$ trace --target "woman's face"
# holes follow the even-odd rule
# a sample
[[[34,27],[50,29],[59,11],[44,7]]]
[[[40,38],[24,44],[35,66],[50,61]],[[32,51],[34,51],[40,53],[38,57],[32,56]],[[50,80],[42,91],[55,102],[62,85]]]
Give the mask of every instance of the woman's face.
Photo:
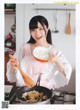
[[[33,40],[34,38],[36,42],[42,42],[40,41],[45,42],[46,40],[47,32],[48,30],[46,26],[44,24],[44,29],[43,27],[38,21],[38,28],[30,30],[32,31],[30,31],[31,33],[32,38],[33,36]]]

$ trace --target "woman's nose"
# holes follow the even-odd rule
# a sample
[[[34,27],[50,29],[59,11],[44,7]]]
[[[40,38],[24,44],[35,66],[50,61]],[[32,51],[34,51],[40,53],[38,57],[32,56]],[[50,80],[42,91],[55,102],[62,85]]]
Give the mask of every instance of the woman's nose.
[[[37,29],[35,33],[38,37],[40,34],[39,30]]]

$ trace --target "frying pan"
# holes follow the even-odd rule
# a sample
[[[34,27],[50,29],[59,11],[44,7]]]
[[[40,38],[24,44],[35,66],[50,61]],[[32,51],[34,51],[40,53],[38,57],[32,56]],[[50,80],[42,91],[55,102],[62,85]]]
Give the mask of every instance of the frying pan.
[[[42,86],[37,86],[37,85],[31,88],[27,88],[26,86],[24,86],[20,88],[16,91],[16,96],[19,101],[24,104],[45,104],[50,103],[50,99],[52,96],[52,90],[51,90],[47,88]],[[32,103],[28,103],[25,101],[26,100],[22,98],[22,95],[23,93],[32,91],[35,90],[39,92],[43,92],[44,95],[47,95],[48,99],[44,101],[40,102]]]
[[[20,102],[26,104],[30,104],[32,103],[28,103],[22,98],[22,94],[26,92],[29,92],[35,90],[39,92],[40,93],[41,92],[45,95],[47,95],[47,100],[39,102],[33,103],[31,104],[47,104],[48,103],[49,104],[50,103],[50,99],[52,96],[52,90],[49,89],[45,87],[41,86],[40,85],[40,81],[42,73],[40,73],[38,78],[37,81],[36,85],[31,88],[29,88],[26,86],[24,86],[20,88],[16,91],[16,95]]]
[[[41,79],[41,75],[42,75],[42,73],[40,73],[36,83],[37,82],[35,86],[32,87],[32,88],[29,88],[27,86],[24,86],[18,89],[16,92],[16,95],[18,99],[21,103],[24,103],[24,104],[30,104],[30,103],[28,103],[22,98],[22,95],[23,93],[28,92],[35,90],[39,92],[43,92],[44,95],[47,95],[48,99],[44,101],[41,102],[36,102],[36,103],[34,103],[34,104],[42,104],[43,103],[43,104],[50,103],[50,99],[52,97],[52,90],[49,89],[45,87],[42,86],[40,86],[40,79]],[[33,104],[33,103],[32,104]]]
[[[26,86],[21,87],[17,89],[12,97],[11,96],[10,103],[12,103],[12,102],[15,97],[16,96],[18,100],[18,102],[22,103],[23,104],[50,104],[51,103],[52,105],[57,98],[53,92],[53,90],[51,90],[45,87],[41,86],[40,85],[40,80],[42,72],[41,74],[40,72],[40,74],[37,81],[36,85],[31,88],[29,88]],[[41,102],[31,103],[27,103],[22,97],[22,95],[23,93],[32,91],[35,90],[39,92],[43,92],[44,95],[47,95],[48,99],[47,97],[47,100]]]

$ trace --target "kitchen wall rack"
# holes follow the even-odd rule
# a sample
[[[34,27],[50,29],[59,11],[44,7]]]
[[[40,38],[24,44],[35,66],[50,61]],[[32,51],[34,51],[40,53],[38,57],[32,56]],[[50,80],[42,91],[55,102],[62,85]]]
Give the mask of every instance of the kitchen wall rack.
[[[54,10],[65,11],[66,10],[75,11],[75,5],[73,4],[66,4],[68,5],[60,4],[33,4],[34,6],[34,10]]]
[[[61,9],[57,8],[59,9],[55,8],[57,9],[52,8],[48,9],[50,8],[36,8],[33,10],[55,10],[64,11],[68,10],[71,11],[75,11],[75,9],[63,9],[59,8]]]

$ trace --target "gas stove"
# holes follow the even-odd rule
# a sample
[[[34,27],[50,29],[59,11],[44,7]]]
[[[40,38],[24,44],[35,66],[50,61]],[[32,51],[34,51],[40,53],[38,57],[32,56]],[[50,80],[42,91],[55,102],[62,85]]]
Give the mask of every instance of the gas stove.
[[[51,98],[51,104],[75,104],[76,103],[75,100],[76,100],[75,97],[75,93],[63,91],[58,90],[54,90],[56,91],[53,91],[54,96]]]
[[[52,97],[51,97],[49,105],[50,104],[75,104],[76,103],[75,100],[75,93],[67,92],[66,91],[54,90],[53,93]],[[10,104],[22,104],[16,96],[16,92],[15,91],[20,87],[13,87],[9,95],[10,96],[6,98],[5,96],[5,100],[9,101]]]

